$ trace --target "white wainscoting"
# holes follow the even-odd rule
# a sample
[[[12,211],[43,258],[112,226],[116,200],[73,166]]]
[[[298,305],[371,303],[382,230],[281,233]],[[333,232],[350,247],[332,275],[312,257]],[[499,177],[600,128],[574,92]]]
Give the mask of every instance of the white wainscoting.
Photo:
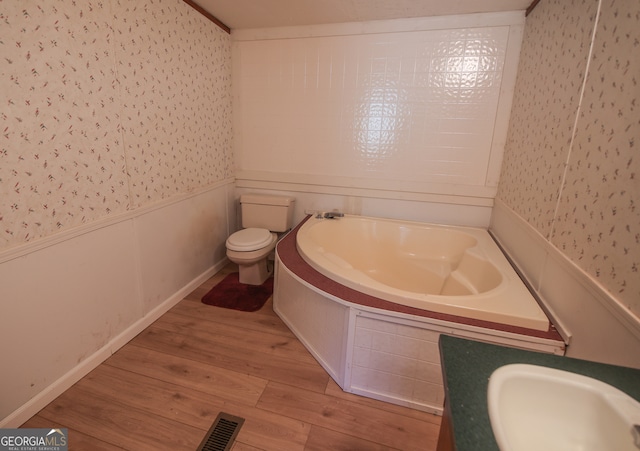
[[[416,192],[414,196],[405,196],[402,192],[384,189],[370,188],[366,189],[338,186],[333,178],[326,178],[324,185],[311,182],[290,182],[285,174],[279,174],[281,181],[274,181],[259,174],[249,174],[242,171],[236,178],[237,195],[255,192],[269,192],[273,194],[290,196],[296,199],[294,210],[294,220],[297,225],[308,213],[319,211],[331,211],[336,210],[348,214],[442,224],[488,228],[490,221],[493,199],[484,197],[474,198],[461,195],[446,194],[440,195],[425,195]]]
[[[235,229],[234,180],[229,180],[188,195],[182,195],[154,206],[95,223],[0,253],[0,355],[2,359],[0,410],[0,427],[17,427],[107,358],[226,264],[225,242],[230,230]]]
[[[640,368],[640,320],[576,265],[565,256],[504,203],[496,199],[491,220],[490,230],[510,257],[515,263],[543,303],[545,308],[568,343],[566,355],[572,357],[617,365]]]

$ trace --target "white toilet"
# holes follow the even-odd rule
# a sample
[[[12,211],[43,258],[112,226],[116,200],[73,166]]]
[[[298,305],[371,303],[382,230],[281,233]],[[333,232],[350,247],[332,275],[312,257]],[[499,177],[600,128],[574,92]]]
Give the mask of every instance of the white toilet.
[[[293,226],[293,207],[295,199],[290,197],[250,194],[245,194],[240,197],[242,229],[232,234],[226,241],[227,257],[239,266],[239,279],[240,283],[251,285],[261,285],[272,273],[272,269],[268,263],[268,256],[275,248],[278,238],[277,232],[286,232]]]

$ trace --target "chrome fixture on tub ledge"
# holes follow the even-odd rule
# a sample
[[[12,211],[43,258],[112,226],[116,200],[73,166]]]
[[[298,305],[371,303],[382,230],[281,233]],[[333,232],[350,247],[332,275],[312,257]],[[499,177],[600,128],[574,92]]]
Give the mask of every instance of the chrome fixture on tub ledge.
[[[316,216],[317,219],[336,219],[342,217],[344,217],[344,214],[340,212],[334,211],[330,212],[318,212]]]

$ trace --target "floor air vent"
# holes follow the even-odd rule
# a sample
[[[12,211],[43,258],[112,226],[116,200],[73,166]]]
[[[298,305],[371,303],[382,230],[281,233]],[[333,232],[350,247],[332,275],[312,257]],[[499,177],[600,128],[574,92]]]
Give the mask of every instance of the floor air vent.
[[[212,426],[196,451],[229,451],[231,448],[240,428],[244,422],[243,418],[238,417],[222,412],[218,414],[218,415]]]

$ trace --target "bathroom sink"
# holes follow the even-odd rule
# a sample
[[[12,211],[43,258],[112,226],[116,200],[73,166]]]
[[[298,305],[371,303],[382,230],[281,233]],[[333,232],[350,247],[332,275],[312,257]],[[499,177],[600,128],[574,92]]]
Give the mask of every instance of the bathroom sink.
[[[640,403],[621,391],[599,380],[573,373],[545,367],[525,364],[513,364],[500,367],[490,376],[488,388],[488,406],[490,421],[497,443],[502,451],[546,450],[579,450],[583,451],[596,450],[640,450],[640,419]]]

